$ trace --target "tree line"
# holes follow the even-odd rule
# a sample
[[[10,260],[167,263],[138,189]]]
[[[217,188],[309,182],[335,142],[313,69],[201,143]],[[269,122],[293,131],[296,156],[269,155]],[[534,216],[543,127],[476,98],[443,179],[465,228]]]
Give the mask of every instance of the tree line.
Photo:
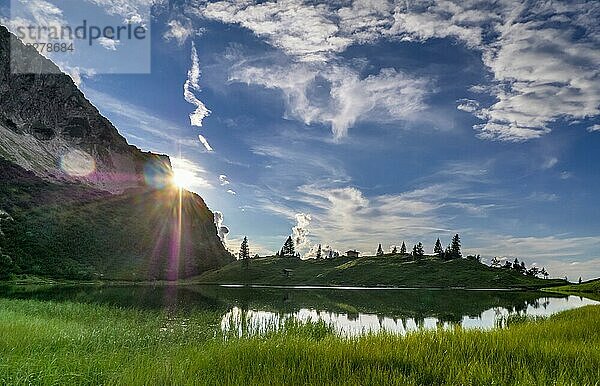
[[[459,234],[456,234],[452,239],[449,245],[444,249],[439,237],[436,242],[433,251],[434,255],[446,260],[458,259],[463,257],[461,250],[461,242]],[[412,252],[408,254],[405,242],[403,241],[399,251],[395,245],[391,251],[391,255],[407,255],[418,259],[425,257],[425,251],[422,242],[419,242],[413,246]],[[385,254],[381,244],[378,245],[376,256],[384,256]]]

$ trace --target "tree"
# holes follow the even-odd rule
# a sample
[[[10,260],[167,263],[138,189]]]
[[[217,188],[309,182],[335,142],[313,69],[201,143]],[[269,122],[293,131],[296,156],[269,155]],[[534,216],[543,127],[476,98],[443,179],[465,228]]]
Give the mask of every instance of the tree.
[[[334,254],[333,250],[330,249],[328,254],[328,258],[330,259],[334,258]]]
[[[401,255],[405,255],[407,253],[407,249],[404,240],[403,242],[400,249],[400,253]]]
[[[418,258],[422,258],[424,255],[424,251],[423,246],[421,242],[418,243],[418,244],[414,246],[413,251],[413,257]]]
[[[2,249],[0,249],[0,279],[1,279],[9,277],[12,271],[13,266],[13,262],[11,258],[7,255],[2,253]]]
[[[250,254],[247,237],[244,237],[244,238],[241,244],[239,255],[239,259],[241,260],[245,260],[250,258]]]
[[[322,247],[320,243],[318,246],[318,249],[316,255],[316,259],[320,260],[321,258],[322,260]]]
[[[497,257],[493,257],[491,261],[490,267],[497,268],[501,267],[501,263],[499,258]]]
[[[398,252],[397,246],[393,246],[393,248],[391,252],[393,255],[396,255]]]
[[[453,238],[451,244],[451,250],[452,258],[457,259],[462,257],[461,248],[461,243],[460,239],[459,234],[456,234]]]
[[[541,273],[540,269],[535,266],[533,266],[527,270],[526,273],[527,276],[536,277]]]
[[[541,271],[540,270],[540,274],[545,278],[543,279],[547,279],[549,275],[544,266]]]
[[[281,251],[281,257],[295,257],[296,253],[294,244],[293,240],[291,236],[289,236],[285,242]]]
[[[377,256],[383,256],[384,254],[382,247],[382,246],[380,243],[377,250]]]
[[[444,252],[440,239],[438,238],[435,244],[434,250],[434,254],[441,256]]]

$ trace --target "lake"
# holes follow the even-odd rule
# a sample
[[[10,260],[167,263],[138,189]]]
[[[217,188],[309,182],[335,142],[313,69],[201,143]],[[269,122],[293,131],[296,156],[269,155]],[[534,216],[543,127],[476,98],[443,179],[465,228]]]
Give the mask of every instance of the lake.
[[[487,329],[503,326],[509,315],[547,316],[566,310],[599,303],[586,298],[541,292],[523,292],[488,290],[408,289],[303,287],[231,286],[120,286],[71,285],[67,286],[0,286],[0,297],[16,299],[34,299],[46,301],[91,303],[146,310],[163,311],[167,313],[169,323],[181,325],[186,323],[190,314],[198,311],[214,313],[215,319],[215,328],[234,335],[258,334],[277,328],[289,320],[312,321],[322,321],[329,325],[341,335],[354,336],[369,332],[387,331],[399,334],[422,329],[451,328],[455,327]]]

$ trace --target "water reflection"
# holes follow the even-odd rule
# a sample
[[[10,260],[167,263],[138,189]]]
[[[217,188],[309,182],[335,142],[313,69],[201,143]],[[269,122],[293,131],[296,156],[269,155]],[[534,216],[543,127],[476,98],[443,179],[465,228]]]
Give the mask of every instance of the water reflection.
[[[215,329],[236,335],[260,334],[279,328],[289,320],[310,321],[321,321],[329,325],[338,333],[349,336],[371,332],[387,331],[402,334],[420,329],[452,328],[456,327],[490,329],[510,315],[548,316],[564,310],[600,303],[584,298],[539,292],[484,291],[408,289],[309,288],[206,286],[38,286],[0,287],[0,297],[7,298],[65,301],[84,303],[105,304],[118,307],[165,311],[164,332],[189,328],[192,313],[199,311],[210,314]]]
[[[335,332],[344,336],[355,336],[368,333],[389,332],[397,334],[405,334],[412,331],[440,329],[465,328],[475,328],[487,330],[501,326],[509,315],[536,316],[548,316],[558,312],[599,303],[588,299],[572,296],[563,298],[544,298],[510,309],[498,307],[483,311],[480,315],[474,316],[465,315],[459,320],[445,320],[435,317],[395,318],[379,314],[354,313],[348,314],[312,309],[301,309],[295,312],[285,313],[251,309],[245,310],[239,307],[234,307],[223,316],[221,323],[222,330],[227,333],[234,332],[237,336],[263,334],[278,329],[291,319],[303,322],[322,322],[332,327]]]

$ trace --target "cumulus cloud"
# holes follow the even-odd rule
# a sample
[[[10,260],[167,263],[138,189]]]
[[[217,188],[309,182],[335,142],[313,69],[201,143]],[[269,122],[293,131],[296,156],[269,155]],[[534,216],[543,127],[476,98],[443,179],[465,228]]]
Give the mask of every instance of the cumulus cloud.
[[[195,95],[194,91],[201,91],[199,83],[201,73],[200,66],[199,57],[194,43],[192,43],[191,57],[192,61],[192,65],[188,73],[188,78],[184,85],[184,98],[189,103],[196,106],[196,110],[190,114],[190,121],[192,126],[202,127],[203,119],[207,117],[211,113],[201,101]]]
[[[241,1],[224,1],[208,3],[201,11],[203,15],[208,18],[231,24],[238,24],[265,38],[268,42],[303,61],[323,61],[330,57],[332,53],[343,52],[352,42],[351,38],[340,36],[338,27],[334,21],[328,18],[334,15],[326,4],[308,4],[301,0],[288,0],[284,1],[272,1],[256,3]]]
[[[378,74],[361,77],[356,70],[343,66],[325,66],[306,64],[296,64],[289,67],[237,67],[232,74],[231,80],[234,81],[260,85],[268,88],[280,90],[285,97],[288,117],[299,119],[308,125],[315,122],[329,124],[336,140],[345,137],[351,127],[361,120],[388,123],[409,119],[426,107],[425,99],[430,87],[428,81],[413,77],[391,68],[384,68]],[[324,84],[330,92],[318,95]]]
[[[310,233],[309,229],[310,223],[312,219],[311,215],[303,213],[299,213],[295,215],[296,225],[292,229],[292,238],[294,241],[297,250],[301,250],[305,249],[308,245],[310,241],[308,237],[309,233]]]
[[[227,193],[233,196],[237,195],[237,192],[233,191],[235,190],[230,189],[226,191],[228,192]]]
[[[219,211],[215,211],[214,214],[214,222],[217,229],[217,232],[218,236],[224,245],[227,246],[227,237],[230,232],[229,228],[228,227],[224,225],[224,217],[223,213]]]

